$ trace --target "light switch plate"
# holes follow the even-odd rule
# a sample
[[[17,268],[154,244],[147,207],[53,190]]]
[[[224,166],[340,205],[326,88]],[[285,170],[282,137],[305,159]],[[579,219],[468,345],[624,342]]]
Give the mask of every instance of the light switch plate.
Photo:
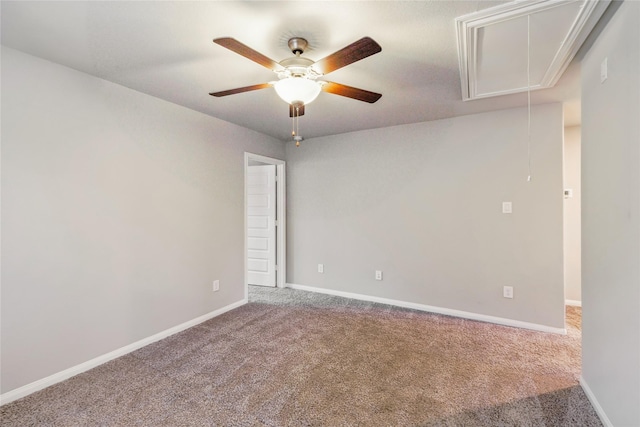
[[[513,213],[512,212],[512,202],[503,202],[502,205],[502,213],[509,214]]]

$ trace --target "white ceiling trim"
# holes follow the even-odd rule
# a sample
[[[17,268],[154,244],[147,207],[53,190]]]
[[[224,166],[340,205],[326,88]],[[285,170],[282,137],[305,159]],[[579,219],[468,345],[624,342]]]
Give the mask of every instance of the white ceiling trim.
[[[472,100],[553,87],[566,69],[584,41],[608,6],[611,0],[519,0],[482,10],[456,18],[458,54],[462,93],[462,97],[464,101]],[[547,68],[541,81],[523,86],[506,88],[501,90],[483,92],[478,90],[479,83],[478,62],[480,52],[483,47],[478,33],[488,26],[502,23],[524,17],[533,16],[545,11],[551,11],[555,8],[578,2],[582,3],[564,39],[559,45],[550,64],[535,64]],[[509,56],[511,52],[505,51],[505,56]]]

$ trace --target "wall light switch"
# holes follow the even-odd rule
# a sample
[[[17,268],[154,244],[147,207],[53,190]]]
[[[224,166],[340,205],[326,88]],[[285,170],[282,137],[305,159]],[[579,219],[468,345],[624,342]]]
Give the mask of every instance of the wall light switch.
[[[512,202],[503,202],[502,205],[502,213],[509,214],[513,213],[512,212]]]
[[[323,264],[318,264],[318,273],[324,273],[324,268]]]
[[[212,287],[214,292],[220,291],[219,290],[220,283],[219,280],[215,280],[213,281],[213,285]]]

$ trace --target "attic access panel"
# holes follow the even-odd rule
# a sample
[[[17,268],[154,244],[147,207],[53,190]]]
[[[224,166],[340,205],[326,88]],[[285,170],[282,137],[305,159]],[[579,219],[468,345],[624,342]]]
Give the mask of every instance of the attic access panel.
[[[610,0],[533,0],[511,2],[462,16],[456,19],[460,73],[463,100],[471,100],[551,87],[557,82],[609,4]]]

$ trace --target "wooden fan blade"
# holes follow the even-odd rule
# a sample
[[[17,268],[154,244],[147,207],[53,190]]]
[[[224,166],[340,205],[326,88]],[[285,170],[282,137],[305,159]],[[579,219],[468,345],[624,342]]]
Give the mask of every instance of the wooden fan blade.
[[[296,114],[294,105],[290,104],[289,107],[289,117],[294,117]],[[302,105],[298,107],[297,117],[304,115],[305,110],[305,106],[303,105]]]
[[[280,64],[273,60],[247,46],[233,38],[227,37],[214,39],[213,42],[226,48],[271,70],[276,71],[282,70],[283,68]]]
[[[330,55],[314,63],[312,67],[317,72],[323,74],[327,74],[338,69],[377,53],[382,50],[381,46],[372,39],[368,37],[365,37]]]
[[[261,84],[254,85],[217,92],[208,93],[212,96],[217,97],[221,97],[240,93],[272,87],[272,83],[265,83]]]
[[[382,96],[381,94],[341,84],[332,82],[323,82],[322,86],[322,90],[325,92],[343,96],[370,103],[375,103]]]

